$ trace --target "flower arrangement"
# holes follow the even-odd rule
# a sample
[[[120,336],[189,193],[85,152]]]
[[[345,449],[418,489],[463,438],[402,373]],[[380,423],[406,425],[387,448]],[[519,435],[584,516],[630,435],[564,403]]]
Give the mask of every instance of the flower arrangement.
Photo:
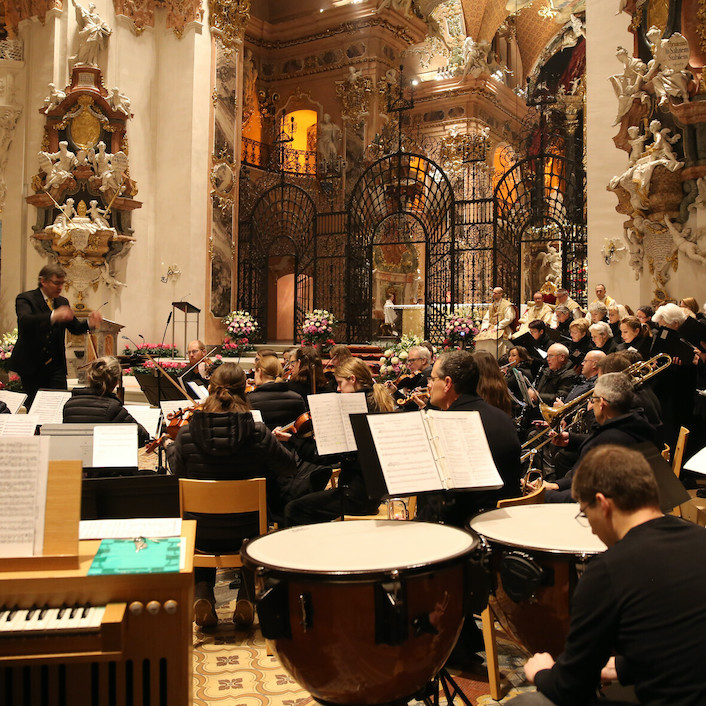
[[[472,316],[462,312],[447,315],[446,319],[444,349],[462,348],[469,349],[474,347],[473,338],[479,331]]]
[[[413,336],[403,335],[398,343],[387,349],[379,360],[380,364],[378,379],[382,382],[389,380],[393,381],[397,379],[402,375],[411,373],[406,363],[408,356],[408,352],[410,348],[421,345],[422,339],[417,336]]]
[[[331,312],[321,309],[317,309],[310,312],[305,312],[303,324],[301,325],[302,345],[314,345],[321,344],[329,347],[335,343],[332,337],[333,327],[337,322],[336,318]]]
[[[142,354],[147,354],[159,357],[177,357],[180,355],[177,346],[173,344],[139,343],[134,351],[126,344],[124,352],[125,355]]]
[[[177,374],[187,368],[189,364],[186,362],[174,361],[160,361],[160,367],[170,374],[173,373]],[[156,365],[151,360],[147,360],[143,365],[125,369],[125,374],[147,374],[151,373],[156,369]]]
[[[9,370],[9,360],[11,356],[18,337],[18,330],[16,327],[14,330],[3,334],[0,340],[0,368],[7,370]]]
[[[20,378],[16,373],[10,372],[8,381],[4,382],[0,380],[0,390],[6,390],[14,392],[22,392],[23,390]]]
[[[236,310],[224,317],[223,322],[227,327],[222,350],[222,355],[232,357],[240,356],[245,351],[255,350],[250,342],[250,338],[259,328],[259,324],[249,312],[241,310]]]

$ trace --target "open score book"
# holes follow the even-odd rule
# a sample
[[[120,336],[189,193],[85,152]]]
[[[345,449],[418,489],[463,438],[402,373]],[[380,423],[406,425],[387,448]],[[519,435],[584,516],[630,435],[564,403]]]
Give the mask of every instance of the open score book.
[[[474,411],[429,411],[368,415],[353,415],[352,420],[369,495],[379,490],[381,495],[404,495],[440,490],[498,489],[504,485],[493,461],[479,413]]]

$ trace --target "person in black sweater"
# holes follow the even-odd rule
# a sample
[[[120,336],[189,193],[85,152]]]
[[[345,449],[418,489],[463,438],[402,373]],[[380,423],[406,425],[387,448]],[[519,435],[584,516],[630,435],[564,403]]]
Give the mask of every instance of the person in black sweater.
[[[306,406],[302,396],[288,387],[287,383],[281,380],[282,365],[276,356],[265,356],[256,361],[254,370],[255,390],[247,394],[247,398],[252,408],[261,411],[264,424],[272,431],[275,427],[287,425],[292,422],[305,412]]]
[[[649,360],[652,343],[652,333],[650,327],[646,324],[642,324],[637,317],[630,316],[622,319],[620,323],[620,327],[622,343],[618,345],[618,351],[627,350],[631,348],[635,350],[639,353],[643,360]]]
[[[88,388],[73,388],[72,396],[65,404],[63,410],[63,423],[136,423],[138,430],[138,441],[140,446],[144,445],[150,437],[148,431],[130,415],[114,392],[121,378],[121,370],[119,362],[115,357],[107,356],[92,361],[87,370],[87,376]]]
[[[308,404],[306,400],[309,395],[327,392],[326,381],[321,360],[315,348],[308,346],[296,349],[291,368],[291,376],[287,383],[288,388],[301,396],[308,412]]]
[[[570,331],[571,343],[569,346],[571,362],[577,373],[579,372],[585,356],[588,351],[593,349],[593,343],[588,332],[590,324],[587,319],[581,318],[573,321],[570,325]]]
[[[209,396],[204,402],[201,410],[194,411],[189,422],[181,427],[175,441],[167,450],[168,462],[175,476],[205,480],[239,480],[265,476],[267,480],[268,505],[278,497],[278,477],[294,475],[296,471],[295,457],[281,445],[264,424],[254,422],[245,394],[246,378],[240,366],[234,363],[225,363],[216,369],[210,379]],[[236,552],[243,539],[257,534],[257,524],[241,516],[220,515],[216,516],[201,515],[188,519],[197,519],[196,548],[208,552]],[[216,575],[215,568],[196,567],[194,573],[195,584],[194,619],[198,626],[212,626],[218,623],[213,592]],[[253,603],[254,591],[253,576],[245,571],[233,619],[239,626],[252,624],[254,616]]]
[[[607,444],[588,453],[577,470],[573,483],[573,494],[580,507],[579,520],[589,523],[594,533],[609,547],[607,551],[591,560],[576,587],[571,604],[571,625],[563,653],[555,660],[547,653],[536,654],[525,664],[525,674],[539,691],[518,696],[508,702],[513,706],[576,706],[635,703],[676,706],[702,706],[706,701],[706,639],[706,602],[702,599],[706,590],[706,563],[697,559],[706,555],[706,533],[704,529],[673,516],[665,516],[660,512],[657,486],[650,466],[639,452]],[[604,689],[600,699],[596,694],[602,683],[619,681]]]
[[[617,351],[617,345],[613,338],[613,333],[608,323],[601,321],[593,324],[588,328],[594,345],[594,349],[602,351],[607,355]]]

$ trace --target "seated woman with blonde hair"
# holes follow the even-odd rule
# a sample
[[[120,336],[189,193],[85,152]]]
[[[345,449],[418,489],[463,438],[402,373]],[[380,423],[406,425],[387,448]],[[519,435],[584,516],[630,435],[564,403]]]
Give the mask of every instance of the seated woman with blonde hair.
[[[115,395],[114,391],[121,379],[122,373],[119,362],[115,357],[107,356],[95,360],[90,363],[87,370],[87,379],[88,387],[73,388],[71,398],[67,401],[63,409],[63,423],[132,423],[137,424],[139,446],[144,445],[149,438],[149,432],[141,425],[127,412],[119,398]]]

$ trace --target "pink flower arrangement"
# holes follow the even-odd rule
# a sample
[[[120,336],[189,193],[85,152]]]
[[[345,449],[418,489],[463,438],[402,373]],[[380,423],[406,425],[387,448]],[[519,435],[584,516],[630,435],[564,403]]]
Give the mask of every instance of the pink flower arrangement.
[[[332,339],[333,327],[337,322],[332,313],[326,310],[317,309],[304,314],[304,320],[301,327],[302,341],[302,345],[313,345],[320,344],[333,345],[335,341]]]
[[[144,342],[137,345],[136,349],[134,353],[141,354],[149,354],[155,356],[179,356],[179,351],[176,345],[172,344],[160,344]],[[126,343],[125,348],[125,355],[131,355],[133,351]]]
[[[461,314],[452,314],[447,316],[446,320],[444,348],[472,348],[474,344],[472,339],[478,333],[478,329],[473,319],[469,316],[465,316]]]

